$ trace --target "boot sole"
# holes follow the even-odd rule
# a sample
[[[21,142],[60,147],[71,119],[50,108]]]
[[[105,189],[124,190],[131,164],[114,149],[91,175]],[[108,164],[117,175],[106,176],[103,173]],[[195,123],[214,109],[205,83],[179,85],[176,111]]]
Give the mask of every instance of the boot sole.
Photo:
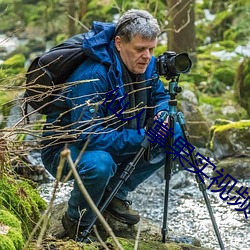
[[[136,222],[131,220],[124,219],[124,217],[119,216],[116,214],[112,213],[109,211],[105,210],[105,212],[113,218],[120,222],[124,224],[130,225],[134,225],[138,223],[140,220]]]

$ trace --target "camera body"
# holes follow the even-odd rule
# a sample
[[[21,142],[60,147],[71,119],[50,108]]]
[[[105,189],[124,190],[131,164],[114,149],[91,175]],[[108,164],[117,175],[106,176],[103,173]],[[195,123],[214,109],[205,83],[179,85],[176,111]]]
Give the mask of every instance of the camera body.
[[[187,73],[190,69],[192,65],[192,62],[190,58],[187,53],[183,53],[177,54],[173,51],[169,51],[165,52],[157,58],[156,62],[156,66],[157,72],[160,76],[165,76],[168,80],[178,76],[182,73]]]

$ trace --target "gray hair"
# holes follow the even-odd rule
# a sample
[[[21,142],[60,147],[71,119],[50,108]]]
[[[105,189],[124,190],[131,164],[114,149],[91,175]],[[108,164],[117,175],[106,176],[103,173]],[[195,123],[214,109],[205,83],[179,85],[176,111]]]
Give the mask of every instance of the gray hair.
[[[157,20],[148,12],[144,10],[139,10],[131,9],[133,10],[129,10],[122,15],[119,19],[116,28],[116,36],[120,36],[126,43],[130,42],[134,36],[138,34],[139,35],[143,38],[148,40],[152,40],[156,38],[160,33],[160,29]]]

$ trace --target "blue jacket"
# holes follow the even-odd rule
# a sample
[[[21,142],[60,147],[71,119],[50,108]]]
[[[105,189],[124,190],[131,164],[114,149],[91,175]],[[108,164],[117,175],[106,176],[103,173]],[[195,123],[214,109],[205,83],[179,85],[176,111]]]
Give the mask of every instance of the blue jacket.
[[[47,117],[47,123],[52,124],[55,126],[63,127],[63,133],[67,133],[73,142],[78,144],[79,147],[83,147],[84,143],[88,140],[87,150],[103,150],[115,155],[121,155],[134,153],[140,148],[140,144],[144,137],[143,130],[139,132],[135,129],[127,129],[118,122],[119,118],[115,117],[114,112],[108,109],[106,105],[102,105],[108,91],[111,91],[117,88],[119,98],[125,95],[123,85],[121,64],[114,51],[114,37],[115,25],[110,23],[94,22],[92,28],[85,36],[83,43],[83,47],[88,57],[72,74],[67,81],[69,86],[63,92],[64,102],[57,101],[53,110]],[[169,110],[168,105],[169,95],[165,91],[163,85],[158,76],[155,70],[155,58],[153,57],[145,73],[148,87],[150,87],[147,91],[148,100],[147,107],[154,107],[153,111],[150,115],[152,116],[163,110]],[[69,112],[62,113],[59,109],[66,105]],[[50,135],[56,132],[45,132],[45,135]],[[77,82],[85,80],[85,82]]]

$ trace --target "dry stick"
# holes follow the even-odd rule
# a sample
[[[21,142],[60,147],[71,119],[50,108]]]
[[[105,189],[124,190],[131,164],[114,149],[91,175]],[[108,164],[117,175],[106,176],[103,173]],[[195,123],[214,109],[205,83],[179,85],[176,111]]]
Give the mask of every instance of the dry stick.
[[[100,236],[97,229],[95,225],[93,227],[94,232],[102,246],[103,246],[105,250],[109,250],[108,246],[107,246]]]
[[[141,224],[142,224],[141,220],[140,220],[137,233],[134,247],[134,250],[137,250],[138,248],[139,242],[139,238],[141,230]]]
[[[81,179],[80,178],[79,174],[78,174],[73,161],[71,157],[70,150],[68,149],[64,149],[61,153],[61,157],[67,159],[74,176],[75,180],[77,183],[80,190],[84,196],[90,207],[95,213],[107,232],[113,239],[115,244],[118,248],[120,250],[124,250],[122,246],[120,244],[113,232],[111,228],[106,221],[96,206],[85,187]]]
[[[57,171],[56,180],[52,195],[52,197],[46,210],[42,216],[29,236],[29,237],[24,247],[23,246],[23,250],[27,249],[27,248],[35,233],[43,222],[44,222],[39,235],[37,242],[37,247],[40,247],[44,234],[46,230],[47,226],[51,213],[53,203],[55,199],[55,194],[59,184],[59,181],[61,177],[63,167],[66,159],[62,157],[61,156]]]

